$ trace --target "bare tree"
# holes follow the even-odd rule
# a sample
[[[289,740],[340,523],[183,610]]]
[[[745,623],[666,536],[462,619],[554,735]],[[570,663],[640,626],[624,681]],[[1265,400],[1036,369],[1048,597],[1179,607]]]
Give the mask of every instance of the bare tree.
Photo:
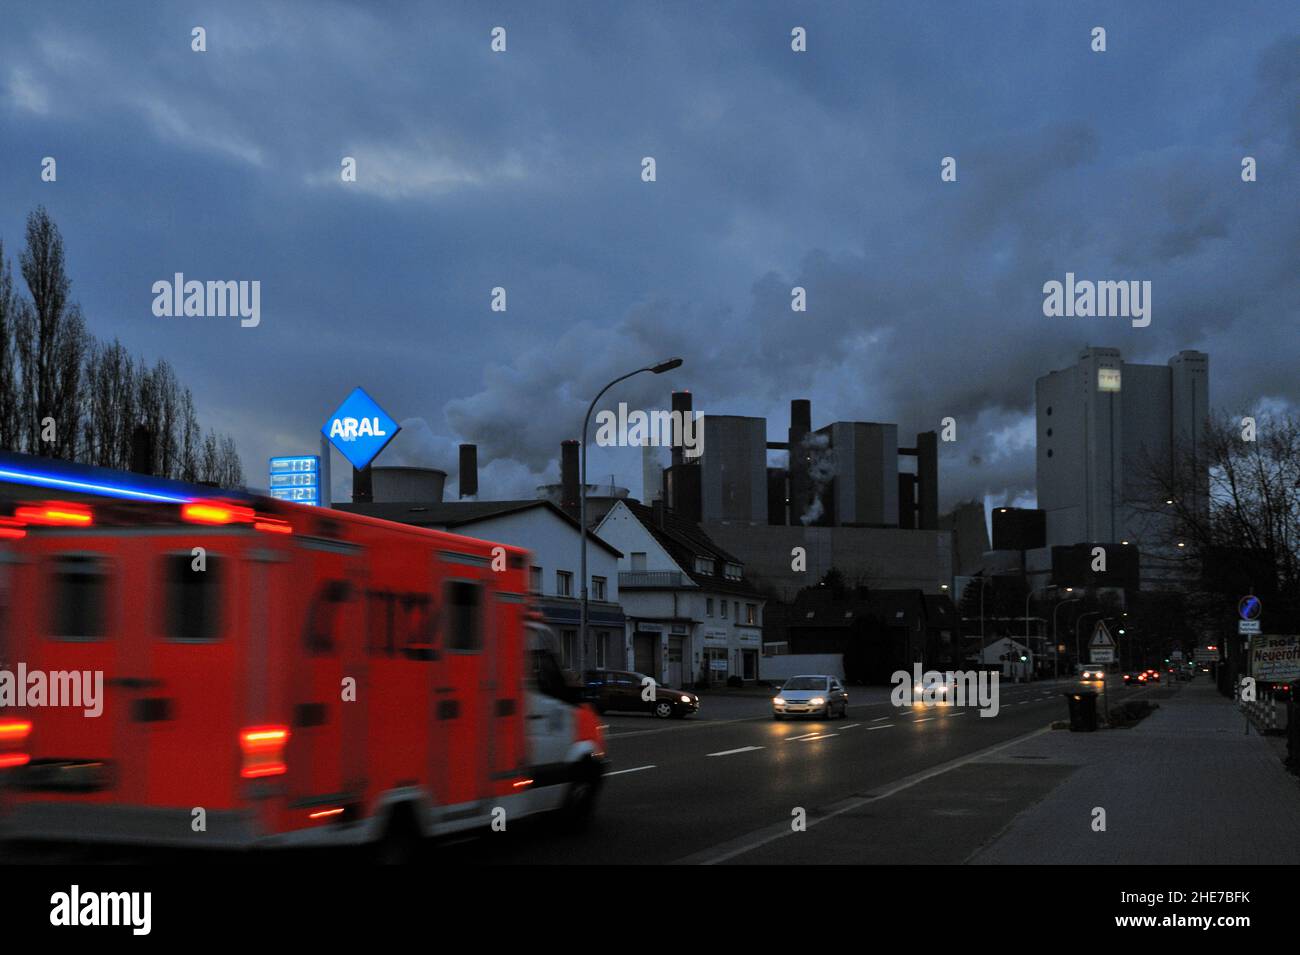
[[[27,217],[26,245],[20,256],[20,266],[31,300],[19,309],[18,357],[22,372],[22,405],[25,415],[26,451],[75,459],[80,435],[80,388],[87,336],[79,310],[67,302],[70,283],[66,273],[62,237],[42,206]],[[42,441],[43,421],[50,417],[56,424],[52,442]]]
[[[3,241],[0,241],[0,450],[19,450],[21,440],[19,384],[16,375],[16,327],[18,320],[19,302],[14,293],[12,271],[4,255]]]

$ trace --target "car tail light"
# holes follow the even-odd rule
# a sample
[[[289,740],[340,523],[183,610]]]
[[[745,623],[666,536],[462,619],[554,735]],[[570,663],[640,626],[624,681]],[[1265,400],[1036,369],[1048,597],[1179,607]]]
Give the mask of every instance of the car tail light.
[[[8,518],[0,518],[0,540],[14,540],[21,539],[26,536],[26,532],[25,525],[18,521]]]
[[[241,778],[260,778],[284,774],[288,771],[284,758],[284,751],[289,738],[289,729],[283,726],[261,726],[242,729],[240,735],[240,743],[243,760],[241,771]]]
[[[83,504],[56,502],[45,502],[40,504],[24,505],[15,509],[14,520],[22,524],[44,526],[89,526],[93,524],[93,511]]]
[[[11,719],[0,721],[0,769],[13,768],[25,765],[30,761],[30,754],[19,751],[27,741],[32,728],[31,721]]]
[[[262,516],[260,514],[255,520],[253,526],[255,530],[271,533],[286,534],[292,534],[292,527],[289,522],[282,519]]]

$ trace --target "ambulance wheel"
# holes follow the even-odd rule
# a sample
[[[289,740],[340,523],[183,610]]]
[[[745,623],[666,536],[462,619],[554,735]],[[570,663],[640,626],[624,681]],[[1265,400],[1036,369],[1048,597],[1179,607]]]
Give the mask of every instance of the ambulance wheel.
[[[597,795],[602,781],[602,769],[597,761],[587,758],[578,766],[575,778],[569,785],[560,813],[560,817],[563,827],[571,831],[580,830],[588,824],[593,814]]]
[[[667,701],[660,701],[655,704],[654,713],[656,717],[664,719],[671,718],[674,714],[674,707],[672,703]]]
[[[409,804],[402,803],[395,806],[390,810],[386,819],[382,836],[370,848],[370,853],[373,863],[381,865],[391,865],[406,864],[416,861],[423,841],[413,809]]]

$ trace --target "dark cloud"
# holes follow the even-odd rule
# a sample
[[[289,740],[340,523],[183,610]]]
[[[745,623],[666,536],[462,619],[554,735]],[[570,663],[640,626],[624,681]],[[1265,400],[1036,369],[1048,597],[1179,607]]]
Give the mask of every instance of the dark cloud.
[[[1210,351],[1214,404],[1250,408],[1261,396],[1297,402],[1295,319],[1300,303],[1297,161],[1300,157],[1300,12],[1281,0],[1241,5],[1181,3],[1178,17],[1129,5],[1103,7],[1111,51],[1090,53],[1087,22],[1069,7],[1045,8],[1030,27],[1017,4],[864,9],[858,4],[619,5],[579,11],[560,5],[293,4],[106,8],[102,3],[9,10],[0,44],[0,234],[13,250],[26,211],[44,202],[65,233],[75,289],[94,331],[175,363],[213,425],[233,422],[251,475],[267,454],[313,449],[320,420],[358,383],[410,428],[391,459],[410,454],[454,473],[457,442],[480,443],[484,494],[520,494],[553,477],[559,441],[577,435],[589,399],[610,377],[673,354],[687,364],[666,377],[637,376],[609,396],[641,407],[663,406],[672,387],[690,387],[705,412],[767,415],[773,438],[784,432],[791,397],[812,398],[816,424],[840,418],[899,422],[902,441],[955,416],[959,442],[941,447],[943,502],[983,496],[1020,501],[1033,494],[1032,382],[1089,343],[1120,346],[1128,359],[1161,362],[1183,347]],[[179,270],[200,278],[261,278],[264,324],[257,330],[150,316],[150,282]],[[1045,319],[1041,286],[1070,270],[1081,277],[1152,280],[1155,317],[1145,330],[1116,319]],[[591,471],[639,488],[639,453],[592,448]],[[39,183],[39,157],[59,157],[60,182]],[[794,20],[808,27],[810,53],[788,50]],[[488,52],[488,29],[507,25],[509,53]],[[209,53],[189,52],[192,25],[208,26]],[[357,157],[360,182],[338,182],[341,156]],[[1259,182],[1240,182],[1241,156],[1258,157]],[[509,312],[488,311],[490,289],[507,287]],[[657,158],[659,182],[640,182],[640,159]],[[939,163],[957,157],[958,182],[940,183]],[[807,288],[808,312],[790,311],[791,287]]]

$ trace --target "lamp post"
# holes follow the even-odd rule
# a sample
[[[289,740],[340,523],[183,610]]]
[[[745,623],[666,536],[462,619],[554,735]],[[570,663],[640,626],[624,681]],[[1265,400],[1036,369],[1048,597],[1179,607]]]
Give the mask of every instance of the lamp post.
[[[600,399],[613,385],[643,372],[661,374],[681,366],[684,361],[680,358],[672,358],[659,363],[634,370],[611,381],[600,390],[590,404],[585,417],[582,432],[580,479],[580,562],[581,584],[579,646],[578,651],[579,672],[585,668],[585,658],[587,642],[588,608],[587,538],[586,500],[587,494],[587,435],[591,415]]]
[[[1059,680],[1059,644],[1057,620],[1057,611],[1064,605],[1073,602],[1080,602],[1084,598],[1078,597],[1072,597],[1058,602],[1053,610],[1053,618],[1052,629],[1054,645],[1054,650],[1056,654],[1056,676]]]

